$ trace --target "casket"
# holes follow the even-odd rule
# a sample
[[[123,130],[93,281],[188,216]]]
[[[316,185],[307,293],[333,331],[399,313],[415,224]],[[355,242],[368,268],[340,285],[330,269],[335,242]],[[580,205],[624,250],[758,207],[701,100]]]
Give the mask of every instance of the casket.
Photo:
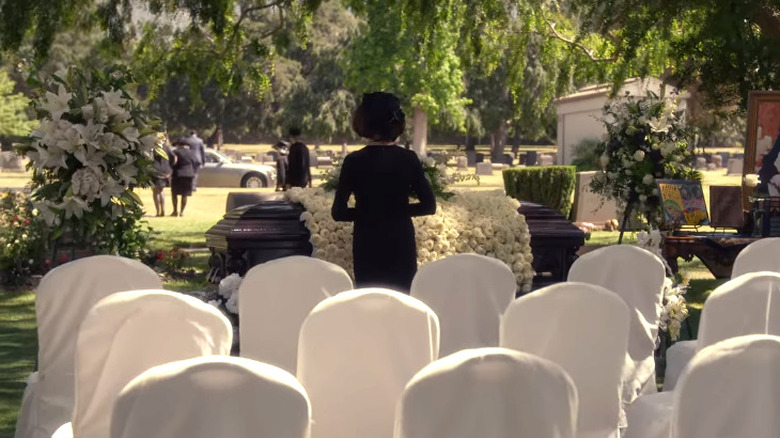
[[[303,205],[284,200],[273,200],[238,207],[226,213],[222,219],[205,233],[206,243],[211,253],[209,261],[209,279],[214,282],[235,272],[242,276],[252,267],[270,260],[293,255],[312,255],[313,248],[309,240],[310,234],[304,223],[299,220],[304,210]]]

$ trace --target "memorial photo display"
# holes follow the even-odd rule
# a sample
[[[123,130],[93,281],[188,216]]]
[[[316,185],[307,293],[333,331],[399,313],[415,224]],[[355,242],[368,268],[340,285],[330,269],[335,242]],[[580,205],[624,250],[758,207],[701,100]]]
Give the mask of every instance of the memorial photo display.
[[[780,196],[780,134],[780,91],[750,91],[748,98],[748,113],[744,168],[743,174],[759,174],[760,184],[753,190],[757,194],[766,195],[774,197]]]
[[[708,225],[709,221],[706,204],[700,181],[670,180],[661,179],[656,181],[660,195],[663,214],[665,224],[671,226],[680,226],[687,225],[691,226]]]

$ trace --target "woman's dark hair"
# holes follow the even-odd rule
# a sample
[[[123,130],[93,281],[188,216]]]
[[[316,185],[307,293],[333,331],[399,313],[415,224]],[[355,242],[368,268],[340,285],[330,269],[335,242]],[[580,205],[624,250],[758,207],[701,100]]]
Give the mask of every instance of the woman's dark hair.
[[[405,125],[405,115],[401,108],[401,100],[393,94],[382,92],[363,94],[362,101],[353,114],[352,123],[353,130],[362,137],[380,141],[393,141],[403,132]]]

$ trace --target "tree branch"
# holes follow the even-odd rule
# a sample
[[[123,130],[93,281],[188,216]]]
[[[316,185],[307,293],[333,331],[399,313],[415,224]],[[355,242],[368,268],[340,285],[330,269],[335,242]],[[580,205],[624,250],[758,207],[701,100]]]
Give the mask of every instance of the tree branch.
[[[556,30],[555,24],[549,21],[546,17],[542,17],[545,22],[552,33],[552,35],[549,34],[539,33],[540,35],[556,39],[575,47],[579,49],[585,53],[592,62],[613,62],[617,60],[617,57],[602,58],[596,57],[591,49],[576,41],[565,37]]]

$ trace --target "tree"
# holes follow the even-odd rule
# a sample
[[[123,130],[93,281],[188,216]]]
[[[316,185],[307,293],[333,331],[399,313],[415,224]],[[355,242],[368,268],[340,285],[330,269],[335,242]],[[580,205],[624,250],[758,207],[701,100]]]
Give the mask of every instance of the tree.
[[[723,1],[701,0],[671,0],[659,2],[637,2],[633,0],[614,0],[607,3],[587,0],[570,0],[572,10],[583,17],[579,40],[597,34],[604,37],[602,49],[615,63],[619,72],[622,67],[634,64],[640,72],[649,73],[661,66],[664,78],[680,86],[694,86],[706,95],[706,104],[712,108],[734,105],[746,106],[748,91],[756,89],[778,89],[780,85],[780,12],[780,0],[735,0]],[[618,84],[626,76],[614,75],[612,79]]]
[[[14,89],[15,83],[9,77],[8,73],[4,70],[0,70],[0,137],[26,136],[34,128],[34,122],[30,121],[26,112],[30,101],[21,93],[14,93]]]
[[[347,87],[357,93],[380,91],[393,92],[406,99],[407,110],[411,110],[413,122],[414,148],[420,154],[424,154],[426,149],[428,118],[434,123],[443,123],[462,128],[465,118],[465,90],[461,61],[457,53],[460,28],[466,20],[465,11],[458,1],[440,2],[431,12],[439,18],[437,27],[420,30],[420,21],[416,16],[416,5],[408,5],[400,1],[368,0],[354,0],[349,3],[358,15],[365,19],[346,56]]]

